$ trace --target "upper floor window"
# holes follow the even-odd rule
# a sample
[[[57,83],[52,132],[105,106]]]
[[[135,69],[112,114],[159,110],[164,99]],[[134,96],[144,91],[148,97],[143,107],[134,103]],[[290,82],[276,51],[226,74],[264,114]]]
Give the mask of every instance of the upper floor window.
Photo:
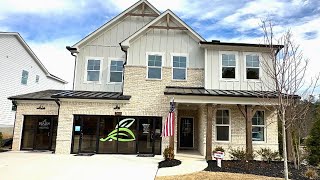
[[[187,57],[185,56],[172,56],[173,60],[173,65],[172,69],[173,67],[172,73],[173,73],[172,77],[173,75],[173,80],[186,80],[187,74]]]
[[[110,63],[110,77],[109,82],[122,82],[123,78],[123,60],[111,60]]]
[[[224,52],[221,56],[222,66],[222,76],[220,76],[224,79],[236,79],[236,55],[234,54],[225,54]]]
[[[264,141],[265,125],[264,115],[264,111],[256,111],[252,119],[252,141]]]
[[[101,60],[89,59],[88,58],[87,65],[87,76],[86,80],[89,81],[100,81],[101,65]]]
[[[246,79],[259,80],[260,76],[260,65],[259,56],[257,55],[248,55],[244,56],[246,57]]]
[[[36,76],[35,82],[38,83],[39,83],[39,79],[40,77],[41,76],[37,75]]]
[[[28,80],[28,76],[29,72],[25,70],[23,70],[22,73],[21,84],[26,85],[27,85]]]
[[[161,79],[162,77],[162,57],[163,57],[162,55],[154,54],[148,54],[147,59],[148,57],[148,63],[147,74],[147,78],[150,79]]]
[[[229,110],[217,110],[216,113],[216,140],[219,141],[229,141],[230,135],[230,119]]]

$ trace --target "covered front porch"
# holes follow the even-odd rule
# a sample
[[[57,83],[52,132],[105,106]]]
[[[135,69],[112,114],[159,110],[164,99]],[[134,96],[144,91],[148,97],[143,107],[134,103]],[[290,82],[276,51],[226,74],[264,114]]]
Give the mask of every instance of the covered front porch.
[[[262,104],[260,98],[256,97],[236,97],[228,96],[224,97],[218,96],[208,96],[191,94],[172,94],[169,95],[174,97],[176,106],[175,111],[176,115],[175,128],[175,137],[170,139],[170,146],[174,148],[178,157],[181,154],[188,155],[192,155],[209,160],[212,159],[212,152],[217,146],[222,147],[226,152],[226,159],[230,159],[230,153],[227,153],[232,149],[242,149],[250,153],[263,148],[269,148],[274,151],[278,151],[278,129],[276,112],[272,109],[273,101],[268,104]]]

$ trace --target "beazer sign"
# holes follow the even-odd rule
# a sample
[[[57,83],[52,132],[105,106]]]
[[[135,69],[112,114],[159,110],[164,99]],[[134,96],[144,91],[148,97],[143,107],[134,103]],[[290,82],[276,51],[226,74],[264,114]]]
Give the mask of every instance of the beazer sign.
[[[214,158],[217,159],[217,166],[221,168],[221,161],[224,157],[224,152],[218,151],[217,150],[214,154]]]

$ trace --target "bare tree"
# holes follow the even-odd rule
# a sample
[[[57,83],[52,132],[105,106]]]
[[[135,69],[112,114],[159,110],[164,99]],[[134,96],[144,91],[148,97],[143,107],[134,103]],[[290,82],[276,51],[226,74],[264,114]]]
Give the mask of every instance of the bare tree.
[[[267,95],[263,99],[270,101],[276,101],[275,109],[278,113],[278,117],[281,123],[283,147],[284,171],[285,179],[288,179],[288,171],[287,136],[287,129],[291,127],[296,123],[304,119],[308,111],[308,103],[302,105],[301,100],[302,98],[309,102],[308,94],[312,94],[319,78],[319,76],[314,80],[307,82],[305,78],[309,61],[304,57],[300,48],[297,44],[295,44],[293,36],[290,30],[286,31],[283,36],[277,38],[273,30],[273,24],[269,21],[263,21],[261,26],[263,30],[265,43],[269,51],[269,60],[263,62],[262,68],[269,81],[264,81],[263,84],[264,90],[269,91],[274,91],[277,98],[270,99]]]

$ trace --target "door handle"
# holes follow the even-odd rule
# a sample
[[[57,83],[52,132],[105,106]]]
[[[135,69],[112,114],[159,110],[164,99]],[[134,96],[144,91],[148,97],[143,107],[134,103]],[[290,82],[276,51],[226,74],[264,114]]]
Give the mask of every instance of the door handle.
[[[84,138],[83,137],[83,133],[80,133],[80,139]]]
[[[151,132],[151,138],[150,136],[151,140],[153,140],[154,136],[154,134],[155,133]]]
[[[50,136],[50,132],[48,132],[47,135]]]

